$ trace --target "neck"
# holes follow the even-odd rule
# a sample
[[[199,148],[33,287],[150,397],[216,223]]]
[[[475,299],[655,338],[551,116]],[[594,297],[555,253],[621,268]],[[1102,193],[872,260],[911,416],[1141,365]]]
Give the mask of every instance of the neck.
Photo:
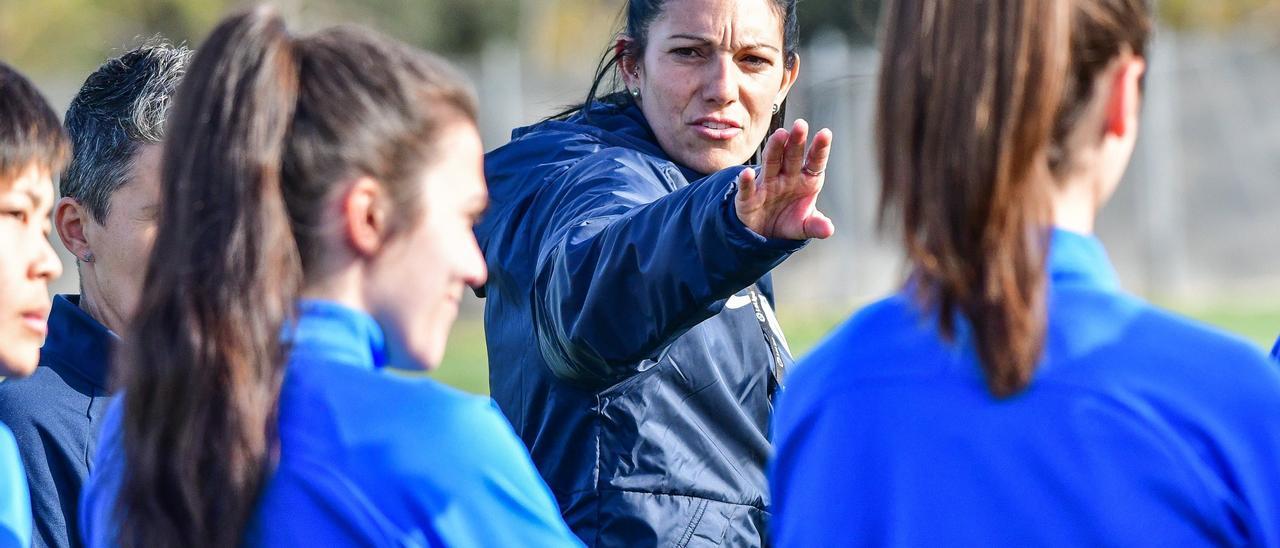
[[[1101,206],[1097,191],[1098,185],[1087,177],[1077,176],[1060,181],[1054,192],[1052,200],[1054,226],[1082,234],[1092,234],[1097,214]]]
[[[118,334],[123,333],[125,321],[118,312],[100,298],[98,289],[93,282],[94,278],[91,269],[81,268],[81,282],[79,305],[80,309],[111,331]]]
[[[325,300],[338,303],[353,309],[364,311],[368,310],[361,288],[359,272],[352,268],[337,271],[321,279],[307,284],[301,291],[301,297],[305,299]]]

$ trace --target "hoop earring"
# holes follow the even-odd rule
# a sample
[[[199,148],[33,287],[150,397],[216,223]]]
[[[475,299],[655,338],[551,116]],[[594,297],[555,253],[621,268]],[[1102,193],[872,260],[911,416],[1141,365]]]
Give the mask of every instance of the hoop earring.
[[[775,116],[779,111],[779,104],[776,103],[772,105],[772,112]]]

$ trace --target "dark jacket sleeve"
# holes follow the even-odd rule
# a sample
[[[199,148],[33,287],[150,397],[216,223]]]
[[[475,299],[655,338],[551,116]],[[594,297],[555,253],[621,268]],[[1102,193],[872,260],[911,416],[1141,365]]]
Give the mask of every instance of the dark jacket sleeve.
[[[763,276],[806,242],[762,238],[743,225],[734,211],[735,181],[740,168],[727,169],[672,191],[674,175],[626,157],[589,160],[564,173],[551,205],[556,210],[539,249],[534,291],[534,322],[542,355],[557,377],[590,386],[609,385],[633,373],[636,363],[654,356],[680,335],[720,311],[726,299]]]

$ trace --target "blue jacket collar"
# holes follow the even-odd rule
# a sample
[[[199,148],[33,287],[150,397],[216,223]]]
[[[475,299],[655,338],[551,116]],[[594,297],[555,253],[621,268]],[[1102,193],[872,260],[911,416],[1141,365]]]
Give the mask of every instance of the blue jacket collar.
[[[1082,234],[1055,227],[1052,231],[1048,261],[1048,271],[1053,284],[1081,284],[1109,291],[1120,291],[1120,284],[1116,273],[1101,242],[1095,236]]]
[[[48,323],[48,332],[45,343],[41,350],[41,363],[61,372],[71,372],[103,390],[107,390],[110,371],[110,363],[117,336],[79,307],[80,295],[56,295],[53,301]]]
[[[387,361],[386,340],[382,329],[370,315],[331,301],[305,299],[299,302],[296,327],[286,335],[286,340],[291,343],[289,363],[293,364],[314,361],[336,362],[374,370],[383,367]]]
[[[655,135],[639,107],[628,99],[625,104],[614,104],[603,102],[596,102],[587,109],[576,112],[564,120],[550,120],[513,130],[512,138],[517,139],[534,132],[543,130],[558,131],[589,135],[599,141],[611,145],[629,148],[661,159],[672,163],[679,169],[687,180],[692,181],[703,178],[708,174],[699,173],[672,160],[661,148]]]

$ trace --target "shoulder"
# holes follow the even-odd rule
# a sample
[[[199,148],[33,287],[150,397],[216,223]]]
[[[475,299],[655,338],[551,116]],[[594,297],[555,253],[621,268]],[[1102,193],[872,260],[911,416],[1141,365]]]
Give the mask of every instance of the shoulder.
[[[6,426],[0,423],[0,544],[29,545],[31,541],[31,519],[26,477],[15,439]]]
[[[788,388],[817,389],[829,385],[834,380],[852,379],[875,374],[899,374],[901,369],[889,371],[872,366],[874,362],[891,354],[904,358],[899,352],[903,349],[919,349],[938,346],[936,334],[930,319],[921,313],[916,305],[906,293],[898,293],[865,306],[836,328],[799,362],[792,373]],[[902,365],[906,367],[912,364],[904,359]]]
[[[620,143],[610,142],[591,134],[562,129],[552,121],[542,128],[522,136],[486,154],[485,161],[486,176],[499,186],[508,179],[524,180],[531,177],[550,178],[571,182],[578,182],[619,177],[632,182],[638,176],[643,180],[662,182],[675,178],[684,179],[678,168],[670,161]]]
[[[42,363],[29,377],[18,379],[7,379],[0,382],[0,420],[7,424],[12,428],[23,430],[45,421],[50,415],[50,406],[78,394],[54,369]]]
[[[402,447],[405,451],[387,453],[405,457],[404,462],[386,463],[390,466],[434,473],[437,465],[457,469],[503,466],[524,451],[507,419],[500,413],[490,398],[469,394],[429,379],[394,379],[405,391],[405,400],[390,412],[394,429],[402,431],[422,430],[430,433],[427,440],[417,440],[400,437],[387,441]],[[428,444],[434,454],[429,460],[438,461],[436,465],[427,466],[419,451]]]
[[[781,421],[802,420],[836,401],[846,401],[835,396],[869,382],[912,375],[917,371],[936,369],[939,359],[949,356],[931,321],[905,293],[898,293],[865,306],[836,328],[797,363],[789,375],[779,406]]]
[[[1244,403],[1250,400],[1267,402],[1273,410],[1280,410],[1280,365],[1268,359],[1261,348],[1243,338],[1220,329],[1153,306],[1135,298],[1128,298],[1134,312],[1124,335],[1123,344],[1117,344],[1110,350],[1129,368],[1157,382],[1164,383],[1164,390],[1175,391],[1197,401],[1206,399]]]
[[[313,447],[308,450],[336,451],[389,472],[410,474],[425,470],[434,473],[472,464],[478,459],[490,456],[495,445],[502,445],[513,436],[511,428],[487,398],[468,394],[430,379],[392,372],[363,370],[340,364],[307,364],[305,371],[290,371],[282,398],[282,436],[297,431],[323,431],[319,438],[310,435],[298,439],[321,440],[329,447]]]
[[[21,462],[18,453],[17,443],[13,434],[6,424],[0,421],[0,469],[7,475],[9,470],[16,465],[20,470]]]

